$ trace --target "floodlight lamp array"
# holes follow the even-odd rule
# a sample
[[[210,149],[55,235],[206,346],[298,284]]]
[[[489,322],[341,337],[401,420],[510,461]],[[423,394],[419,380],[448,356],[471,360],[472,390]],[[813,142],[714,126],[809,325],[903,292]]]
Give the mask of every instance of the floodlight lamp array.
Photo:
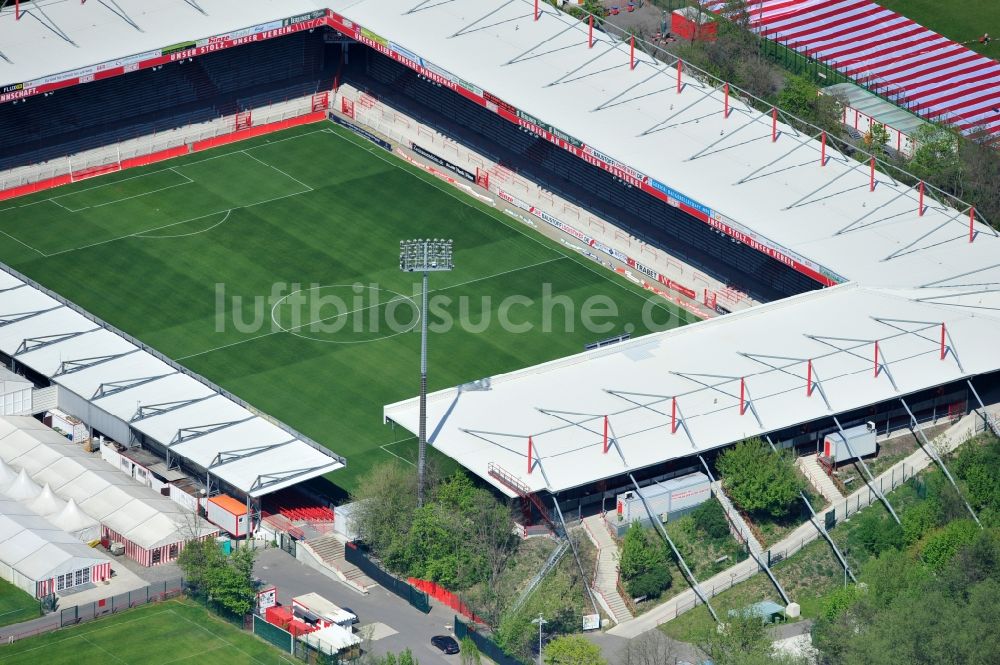
[[[453,269],[453,241],[449,239],[415,239],[400,241],[400,269],[405,272],[419,272],[448,271]]]

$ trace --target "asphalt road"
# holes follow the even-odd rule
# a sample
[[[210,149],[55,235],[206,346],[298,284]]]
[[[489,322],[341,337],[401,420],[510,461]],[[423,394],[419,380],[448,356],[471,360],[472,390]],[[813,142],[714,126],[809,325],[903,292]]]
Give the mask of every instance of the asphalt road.
[[[372,651],[379,655],[389,652],[397,653],[408,647],[418,659],[421,665],[456,664],[461,661],[458,655],[446,656],[429,643],[433,635],[452,635],[453,610],[432,601],[432,611],[425,615],[382,587],[376,587],[366,596],[335,580],[301,563],[279,548],[260,551],[255,564],[255,575],[265,582],[277,586],[279,603],[290,605],[292,597],[311,592],[315,592],[342,607],[349,607],[359,618],[359,626],[380,622],[397,632],[372,642]]]

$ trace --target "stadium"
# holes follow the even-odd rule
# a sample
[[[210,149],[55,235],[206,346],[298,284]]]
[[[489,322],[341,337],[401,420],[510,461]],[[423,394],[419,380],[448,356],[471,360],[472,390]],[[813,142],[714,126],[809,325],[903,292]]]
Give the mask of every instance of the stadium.
[[[430,447],[524,506],[523,525],[597,512],[624,489],[701,470],[708,455],[757,434],[781,447],[814,450],[827,434],[871,422],[881,435],[985,408],[1000,397],[998,234],[966,203],[900,177],[865,155],[847,153],[781,112],[672,58],[657,61],[635,44],[531,0],[468,2],[397,0],[308,1],[159,0],[110,3],[51,0],[2,9],[0,51],[0,359],[96,434],[156,454],[164,478],[175,472],[195,481],[204,498],[225,493],[244,503],[254,525],[294,486],[323,476],[346,492],[378,460],[414,457],[418,419],[414,299],[420,292],[394,265],[400,238],[453,237],[457,270],[434,279],[434,289],[479,303],[475,315],[501,314],[503,298],[520,293],[532,331],[456,329],[431,338]],[[543,284],[558,298],[609,298],[619,314],[600,335],[577,326],[544,334]],[[315,330],[289,306],[291,296],[305,293],[302,306],[337,288],[354,296],[378,290],[386,300],[339,312],[337,330]],[[390,303],[403,303],[411,322],[390,334]]]

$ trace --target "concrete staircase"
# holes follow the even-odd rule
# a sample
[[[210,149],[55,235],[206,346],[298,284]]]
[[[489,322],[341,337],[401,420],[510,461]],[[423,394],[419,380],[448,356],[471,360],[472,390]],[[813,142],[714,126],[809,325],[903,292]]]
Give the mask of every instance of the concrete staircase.
[[[801,470],[815,490],[819,492],[829,504],[835,504],[843,500],[843,496],[837,487],[833,482],[819,463],[816,455],[806,455],[808,456],[797,457],[795,462],[797,467]]]
[[[597,567],[593,584],[593,588],[605,609],[617,625],[633,618],[624,599],[620,595],[617,588],[618,578],[618,548],[611,536],[602,516],[598,514],[582,519],[586,532],[598,550]]]
[[[378,585],[354,565],[346,561],[345,554],[345,542],[335,535],[324,535],[304,542],[313,555],[326,566],[334,571],[340,580],[363,593],[368,593],[369,589]]]
[[[733,526],[740,534],[741,538],[747,542],[751,553],[755,559],[759,560],[763,551],[763,547],[757,539],[753,532],[740,513],[733,504],[722,488],[721,482],[715,481],[712,486],[713,492]]]

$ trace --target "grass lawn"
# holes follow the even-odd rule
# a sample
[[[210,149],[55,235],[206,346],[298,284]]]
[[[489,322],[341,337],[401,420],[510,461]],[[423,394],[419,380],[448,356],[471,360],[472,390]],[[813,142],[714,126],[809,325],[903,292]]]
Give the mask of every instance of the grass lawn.
[[[0,580],[0,626],[8,625],[36,618],[41,615],[40,605],[38,600],[4,580]]]
[[[960,3],[950,3],[939,0],[875,0],[878,4],[909,18],[926,27],[960,43],[970,42],[966,47],[995,59],[1000,59],[1000,4],[993,0],[964,0]],[[989,32],[993,40],[986,48],[977,42],[984,32]]]
[[[431,276],[430,390],[440,389],[580,352],[586,344],[630,330],[635,337],[657,327],[673,327],[686,321],[686,313],[415,168],[331,124],[321,123],[86,181],[0,204],[1,260],[346,457],[349,466],[329,479],[349,490],[364,471],[383,459],[415,457],[415,440],[406,432],[382,424],[382,405],[417,395],[420,341],[413,300],[420,290],[419,280],[398,270],[400,239],[441,236],[455,239],[455,270]],[[601,331],[585,330],[581,319],[585,299],[599,295],[614,308]],[[510,322],[530,324],[530,332],[505,330],[497,320],[508,311]],[[555,301],[563,295],[573,304],[569,317]],[[447,316],[457,322],[443,331],[434,330]],[[504,303],[512,293],[532,300]],[[644,320],[643,311],[653,311],[656,325]]]
[[[0,662],[4,665],[34,665],[39,662],[48,665],[85,665],[103,663],[116,663],[128,665],[157,665],[187,663],[203,665],[256,664],[265,665],[298,662],[291,656],[215,617],[202,607],[186,600],[172,600],[142,607],[94,621],[23,640],[0,648]]]

